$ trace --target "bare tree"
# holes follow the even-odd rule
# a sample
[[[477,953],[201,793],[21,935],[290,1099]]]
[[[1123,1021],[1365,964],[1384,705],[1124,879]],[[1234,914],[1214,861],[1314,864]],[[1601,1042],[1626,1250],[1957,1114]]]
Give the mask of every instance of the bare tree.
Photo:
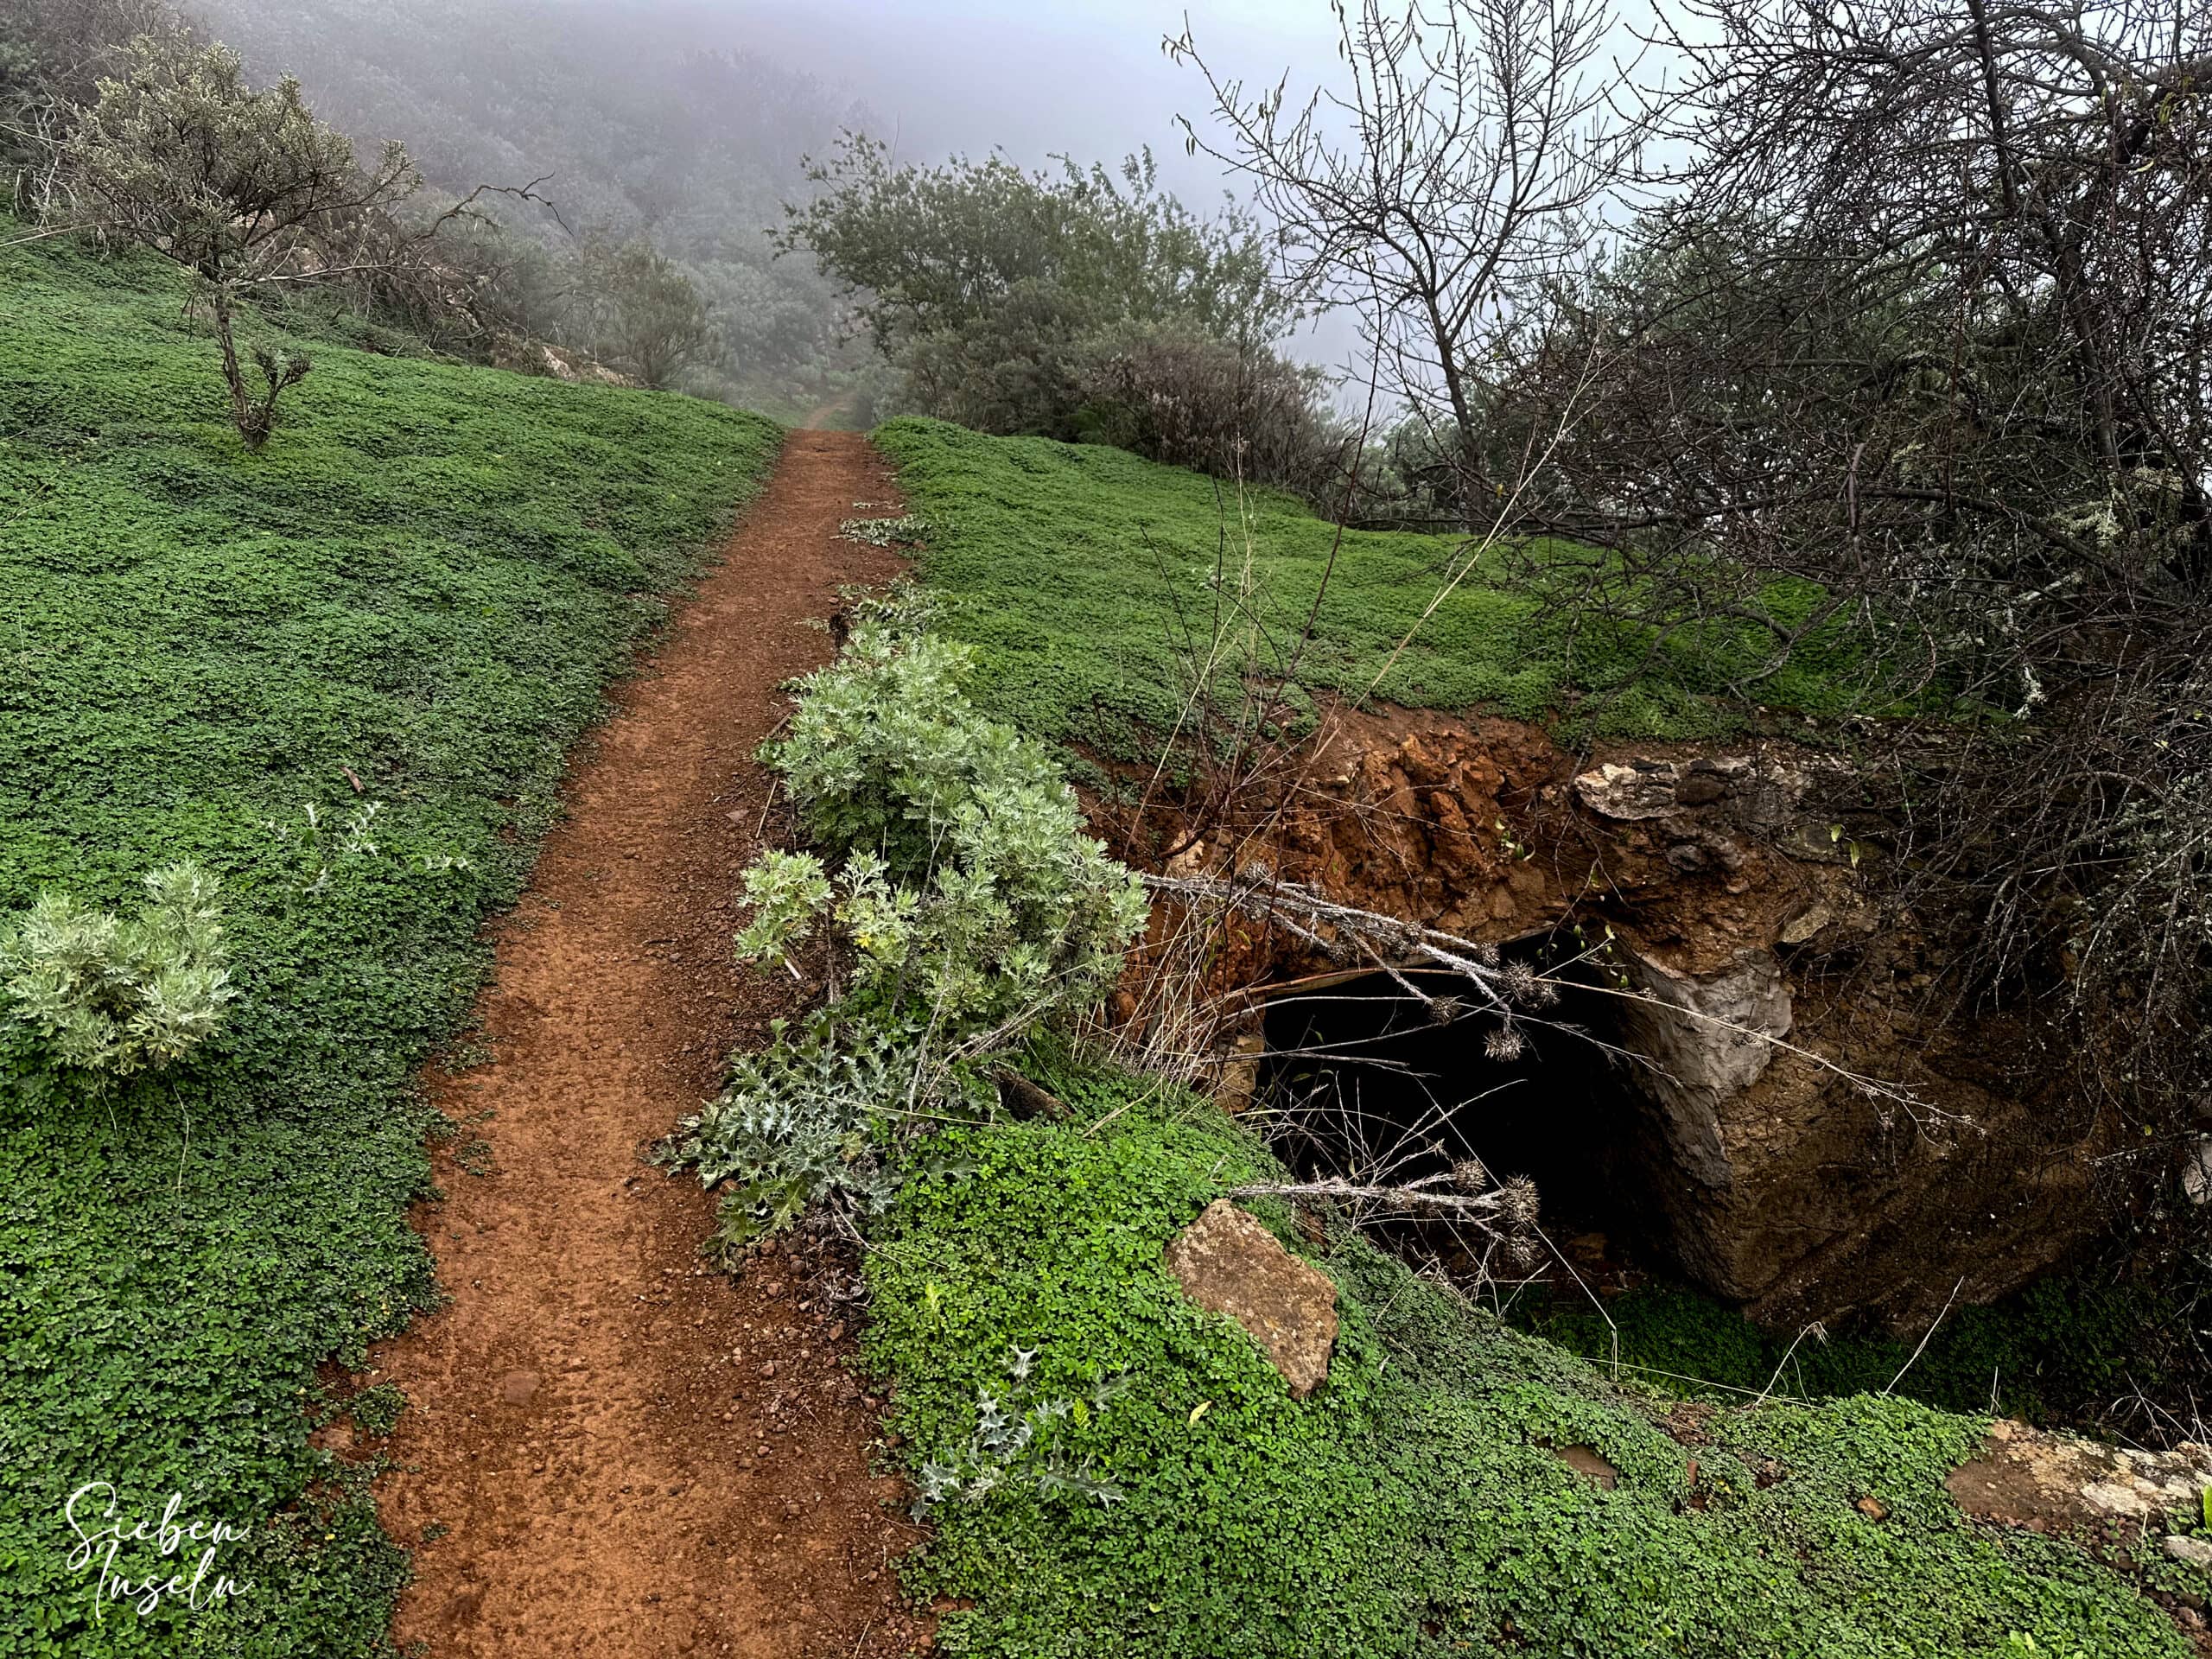
[[[1901,914],[1953,920],[1946,995],[2031,1008],[2044,1044],[2026,1059],[2133,1145],[2166,1157],[2178,1135],[2200,1132],[2202,1081],[2212,1049],[2212,11],[2154,0],[2075,3],[1856,0],[1809,9],[1769,0],[1687,0],[1662,41],[1686,72],[1662,113],[1687,161],[1669,200],[1638,226],[1627,256],[1571,286],[1500,380],[1499,432],[1564,430],[1546,474],[1524,493],[1515,529],[1552,531],[1607,555],[1531,557],[1529,573],[1554,594],[1562,626],[1698,652],[1725,684],[1897,714],[1941,708],[1895,761],[1892,888]],[[1575,378],[1601,365],[1593,396]]]
[[[1385,383],[1428,433],[1466,521],[1522,461],[1493,452],[1489,378],[1508,339],[1526,327],[1545,290],[1583,259],[1637,151],[1636,125],[1613,118],[1612,78],[1592,74],[1614,21],[1605,0],[1413,0],[1401,10],[1379,0],[1335,0],[1348,85],[1292,103],[1287,79],[1255,93],[1205,60],[1189,31],[1164,43],[1170,57],[1198,67],[1211,92],[1218,143],[1185,118],[1185,140],[1250,181],[1267,215],[1284,275],[1300,296],[1358,313]]]
[[[359,238],[372,216],[389,210],[419,189],[421,180],[402,146],[391,143],[371,169],[357,168],[350,140],[315,119],[293,79],[259,91],[247,85],[239,55],[224,46],[192,49],[143,37],[134,44],[124,76],[99,81],[98,100],[83,111],[61,150],[64,176],[91,210],[90,228],[160,253],[196,276],[212,309],[235,426],[250,450],[262,448],[274,427],[278,397],[308,372],[308,359],[257,350],[257,386],[245,373],[235,335],[235,311],[241,296],[276,283],[347,276],[378,257],[364,251]]]

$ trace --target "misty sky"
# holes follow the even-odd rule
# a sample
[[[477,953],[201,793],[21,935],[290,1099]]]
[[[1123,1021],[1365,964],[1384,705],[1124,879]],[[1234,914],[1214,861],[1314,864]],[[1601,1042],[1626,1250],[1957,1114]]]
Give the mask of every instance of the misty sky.
[[[1023,162],[1039,162],[1057,149],[1086,159],[1115,157],[1149,143],[1179,193],[1216,193],[1213,171],[1185,160],[1173,122],[1177,112],[1203,113],[1204,86],[1195,71],[1172,64],[1159,49],[1163,35],[1181,30],[1185,7],[1173,0],[694,0],[689,8],[758,51],[854,91],[897,130],[904,159],[927,160],[959,149],[978,154],[998,143]],[[1335,25],[1325,0],[1213,0],[1189,10],[1200,41],[1255,79],[1295,65],[1307,84],[1334,64]]]
[[[1186,114],[1205,130],[1210,106],[1205,79],[1194,66],[1173,63],[1160,48],[1163,35],[1181,33],[1187,16],[1196,44],[1215,70],[1255,90],[1288,73],[1294,103],[1338,78],[1338,26],[1328,0],[601,0],[668,10],[694,21],[702,42],[747,48],[791,67],[804,68],[866,104],[902,161],[931,162],[958,151],[978,156],[997,145],[1023,164],[1041,165],[1052,153],[1110,162],[1149,144],[1165,184],[1194,208],[1216,204],[1230,182],[1210,157],[1185,156],[1175,117]],[[1355,321],[1341,315],[1312,321],[1289,343],[1293,353],[1366,378]],[[1624,0],[1621,12],[1641,24],[1650,16],[1649,0]],[[1632,27],[1614,37],[1623,57],[1637,53]]]

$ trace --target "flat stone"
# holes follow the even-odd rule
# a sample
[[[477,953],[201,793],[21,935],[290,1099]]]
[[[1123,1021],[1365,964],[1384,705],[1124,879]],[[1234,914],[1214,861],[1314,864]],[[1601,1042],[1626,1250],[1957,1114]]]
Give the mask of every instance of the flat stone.
[[[517,1406],[528,1404],[540,1387],[541,1378],[537,1372],[526,1370],[518,1370],[506,1374],[503,1379],[501,1388],[502,1397],[505,1403]]]
[[[1959,1467],[1944,1483],[1963,1510],[1977,1516],[2058,1533],[2085,1526],[2122,1525],[2136,1535],[2175,1511],[2197,1510],[2204,1487],[2212,1484],[2212,1450],[2187,1441],[2166,1452],[2131,1452],[2002,1420],[1993,1424],[1981,1456]]]
[[[1619,1471],[1592,1446],[1580,1444],[1554,1448],[1554,1455],[1569,1467],[1605,1491],[1613,1491],[1618,1486]]]
[[[1335,1287],[1327,1276],[1289,1252],[1255,1219],[1224,1199],[1216,1201],[1166,1246],[1166,1265],[1186,1294],[1201,1307],[1228,1316],[1254,1338],[1298,1399],[1307,1396],[1325,1380],[1338,1326]]]
[[[2212,1542],[2199,1537],[2180,1535],[2170,1535],[2164,1541],[2164,1552],[2171,1558],[2205,1571],[2212,1571]]]

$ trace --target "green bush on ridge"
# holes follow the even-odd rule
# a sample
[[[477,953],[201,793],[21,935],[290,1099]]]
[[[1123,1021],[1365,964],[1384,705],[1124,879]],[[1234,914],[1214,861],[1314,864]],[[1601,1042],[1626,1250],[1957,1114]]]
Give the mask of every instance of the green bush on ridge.
[[[798,702],[785,734],[761,752],[788,785],[817,853],[764,852],[742,877],[753,918],[735,940],[741,961],[777,966],[826,924],[848,962],[849,982],[794,1033],[782,1028],[764,1054],[735,1056],[724,1092],[682,1128],[664,1154],[723,1192],[721,1240],[729,1260],[832,1196],[880,1211],[891,1187],[875,1147],[912,1116],[988,1107],[982,1064],[1036,1027],[1084,1014],[1113,982],[1147,912],[1141,882],[1085,833],[1075,793],[1040,747],[974,709],[962,689],[971,654],[926,631],[931,606],[906,588],[856,602],[849,644],[833,664],[795,683]]]

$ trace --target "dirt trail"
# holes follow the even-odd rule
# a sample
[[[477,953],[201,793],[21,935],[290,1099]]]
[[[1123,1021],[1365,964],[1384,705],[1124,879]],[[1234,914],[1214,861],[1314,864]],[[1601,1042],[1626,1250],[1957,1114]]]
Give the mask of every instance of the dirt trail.
[[[895,499],[888,471],[861,435],[801,431],[792,436],[772,483],[570,775],[568,819],[548,837],[531,887],[499,939],[495,979],[480,1004],[493,1061],[429,1083],[461,1130],[437,1167],[446,1199],[419,1214],[453,1302],[370,1358],[411,1402],[387,1449],[399,1469],[378,1483],[381,1515],[416,1563],[393,1634],[435,1659],[899,1654],[926,1638],[899,1605],[890,1560],[912,1541],[894,1482],[870,1477],[876,1417],[844,1360],[852,1336],[798,1262],[766,1262],[734,1286],[702,1264],[711,1205],[695,1184],[646,1167],[639,1153],[717,1088],[720,1057],[788,1007],[791,988],[738,972],[730,957],[735,874],[753,853],[769,785],[751,755],[784,706],[779,683],[827,658],[829,639],[804,624],[832,610],[838,583],[887,577],[890,556],[836,539],[855,502]]]

